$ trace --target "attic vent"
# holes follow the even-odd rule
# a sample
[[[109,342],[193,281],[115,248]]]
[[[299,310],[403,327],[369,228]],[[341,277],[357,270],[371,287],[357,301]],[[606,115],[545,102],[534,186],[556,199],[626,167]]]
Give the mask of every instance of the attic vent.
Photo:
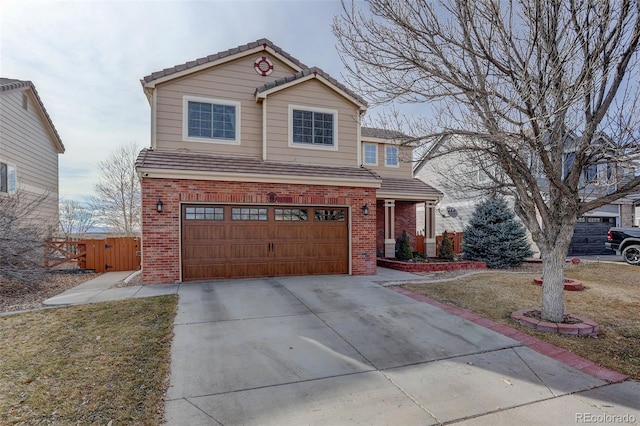
[[[22,99],[22,105],[23,109],[27,110],[28,106],[28,98],[26,94],[24,93],[23,92]]]
[[[257,73],[263,75],[261,76],[266,76],[272,73],[273,69],[273,64],[267,57],[263,56],[256,59],[254,63],[254,68]]]

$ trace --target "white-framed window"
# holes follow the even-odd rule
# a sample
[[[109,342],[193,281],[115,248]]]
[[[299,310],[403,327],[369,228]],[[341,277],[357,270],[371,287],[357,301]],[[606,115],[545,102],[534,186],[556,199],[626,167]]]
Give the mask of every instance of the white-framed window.
[[[371,143],[363,143],[363,163],[366,165],[371,165],[378,166],[378,145]]]
[[[240,102],[233,101],[189,96],[183,96],[183,139],[188,141],[209,142],[225,143],[236,144],[240,144]]]
[[[385,148],[385,166],[390,167],[399,167],[398,146],[388,145]]]
[[[337,132],[338,124],[338,114],[336,110],[332,110],[320,108],[293,105],[289,105],[289,146],[294,147],[321,149],[337,150],[338,146],[338,136]]]
[[[583,168],[583,176],[586,183],[590,184],[594,184],[607,185],[613,182],[614,172],[614,168],[613,164],[607,163],[601,163],[597,164],[592,164],[588,165]]]
[[[15,165],[3,162],[0,162],[0,193],[5,193],[12,194],[16,192],[17,188],[17,176],[16,169]]]

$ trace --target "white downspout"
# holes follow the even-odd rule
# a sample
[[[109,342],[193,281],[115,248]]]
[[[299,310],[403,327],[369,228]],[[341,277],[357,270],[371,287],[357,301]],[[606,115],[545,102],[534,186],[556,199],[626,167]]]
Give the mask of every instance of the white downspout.
[[[357,120],[357,162],[356,166],[358,167],[362,165],[362,150],[361,129],[361,123],[362,113],[358,112],[356,120]]]
[[[262,103],[262,157],[263,161],[267,161],[267,98],[265,97]]]
[[[156,126],[157,122],[157,91],[154,87],[152,94],[151,120],[151,148],[156,150],[157,146],[157,130]]]

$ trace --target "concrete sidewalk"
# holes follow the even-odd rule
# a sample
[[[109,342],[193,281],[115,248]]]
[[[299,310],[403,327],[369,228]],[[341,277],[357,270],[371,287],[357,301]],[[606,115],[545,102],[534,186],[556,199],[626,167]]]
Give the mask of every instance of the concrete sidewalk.
[[[121,282],[136,273],[138,271],[123,271],[121,272],[110,272],[104,273],[99,276],[80,285],[70,289],[43,302],[44,306],[53,306],[94,303],[131,298],[157,296],[155,295],[174,294],[178,293],[178,284],[168,285],[155,285],[120,287],[115,287]]]

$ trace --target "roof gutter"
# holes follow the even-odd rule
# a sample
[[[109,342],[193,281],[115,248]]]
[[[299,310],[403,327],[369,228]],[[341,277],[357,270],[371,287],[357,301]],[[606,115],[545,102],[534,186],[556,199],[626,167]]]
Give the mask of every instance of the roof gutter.
[[[381,180],[373,179],[366,179],[302,175],[275,175],[222,172],[175,170],[137,167],[137,171],[142,178],[188,179],[209,180],[264,183],[305,184],[335,186],[350,186],[372,188],[380,188],[381,184]]]

